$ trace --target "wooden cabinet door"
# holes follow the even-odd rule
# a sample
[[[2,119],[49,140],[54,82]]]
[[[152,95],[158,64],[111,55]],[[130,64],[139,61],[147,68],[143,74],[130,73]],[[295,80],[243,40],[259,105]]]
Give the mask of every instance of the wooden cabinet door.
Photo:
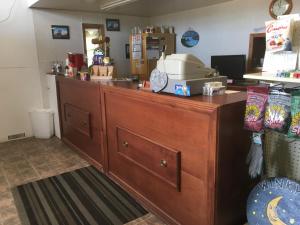
[[[103,142],[101,121],[100,100],[100,86],[87,82],[63,78],[60,78],[58,82],[60,101],[60,107],[62,126],[62,133],[63,139],[74,146],[79,150],[98,163],[102,165],[103,163],[103,152],[101,143]]]
[[[126,187],[139,198],[150,205],[159,212],[173,218],[172,222],[188,225],[202,224],[211,225],[213,220],[215,167],[214,160],[216,149],[216,111],[207,109],[198,112],[190,107],[182,107],[175,102],[161,100],[158,95],[156,99],[162,103],[155,102],[146,98],[134,98],[135,94],[128,96],[122,92],[104,92],[108,147],[108,174],[116,179]]]

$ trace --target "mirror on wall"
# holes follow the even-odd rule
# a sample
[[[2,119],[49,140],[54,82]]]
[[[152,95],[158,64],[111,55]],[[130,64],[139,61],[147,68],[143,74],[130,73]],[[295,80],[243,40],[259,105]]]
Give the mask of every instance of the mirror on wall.
[[[99,44],[93,44],[92,41],[94,39],[98,39],[100,36],[105,37],[104,29],[104,25],[102,24],[82,24],[83,35],[84,47],[84,51],[87,56],[88,62],[88,66],[91,66],[93,62],[94,50],[99,47]]]

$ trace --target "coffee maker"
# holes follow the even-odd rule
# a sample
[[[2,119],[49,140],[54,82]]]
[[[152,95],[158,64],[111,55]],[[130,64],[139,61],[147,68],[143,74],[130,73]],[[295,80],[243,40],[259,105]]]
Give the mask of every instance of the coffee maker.
[[[83,54],[75,53],[68,53],[68,57],[66,61],[67,68],[66,71],[66,75],[70,77],[72,77],[76,76],[79,71],[81,71],[82,67],[86,65],[84,61],[84,56]]]

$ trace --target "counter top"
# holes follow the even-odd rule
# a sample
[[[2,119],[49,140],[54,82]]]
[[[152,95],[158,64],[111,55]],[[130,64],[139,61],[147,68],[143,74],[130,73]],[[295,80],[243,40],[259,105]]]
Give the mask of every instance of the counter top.
[[[165,93],[155,93],[148,91],[143,90],[138,88],[138,82],[127,81],[97,80],[83,81],[77,78],[70,78],[62,76],[57,76],[58,79],[68,79],[73,80],[77,82],[83,82],[92,84],[101,85],[104,89],[108,90],[112,88],[114,91],[121,92],[124,94],[128,93],[128,89],[131,94],[137,94],[145,97],[149,101],[154,101],[158,99],[168,100],[170,103],[177,102],[181,103],[185,102],[188,104],[196,106],[199,105],[206,105],[214,108],[218,107],[222,105],[226,105],[231,104],[237,102],[246,101],[247,96],[245,92],[233,91],[226,91],[226,94],[218,96],[207,96],[199,95],[195,96],[187,97],[176,96],[171,94]]]

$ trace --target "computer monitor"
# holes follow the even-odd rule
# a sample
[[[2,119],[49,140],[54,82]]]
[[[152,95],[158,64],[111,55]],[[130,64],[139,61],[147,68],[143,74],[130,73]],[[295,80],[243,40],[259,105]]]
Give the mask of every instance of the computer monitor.
[[[218,56],[211,56],[211,67],[217,70],[220,74],[220,75],[227,76],[229,80],[237,81],[239,80],[243,80],[243,75],[245,74],[246,70],[246,55],[220,55]]]

